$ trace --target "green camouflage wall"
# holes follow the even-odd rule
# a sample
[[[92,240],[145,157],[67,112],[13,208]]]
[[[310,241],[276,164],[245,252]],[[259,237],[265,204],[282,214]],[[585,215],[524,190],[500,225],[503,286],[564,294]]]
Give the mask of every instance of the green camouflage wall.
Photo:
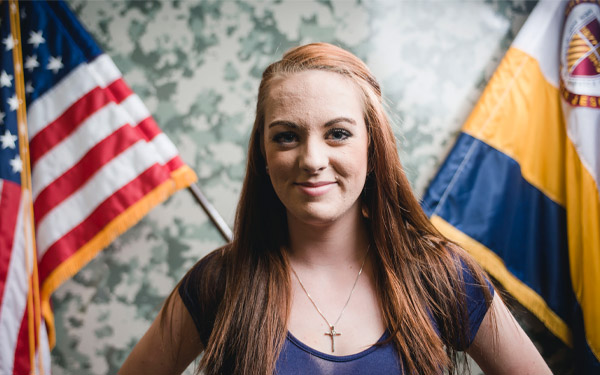
[[[270,1],[100,1],[70,0],[70,4],[85,25],[122,71],[127,82],[139,95],[154,115],[158,123],[178,147],[183,159],[198,173],[200,187],[224,218],[231,226],[243,175],[247,139],[253,120],[256,91],[262,70],[290,47],[314,41],[327,41],[347,48],[366,61],[382,84],[399,141],[399,152],[415,191],[421,195],[452,144],[456,134],[506,50],[535,3],[531,1],[408,1],[300,0]],[[57,345],[52,354],[54,374],[114,374],[154,318],[162,301],[185,272],[203,255],[225,242],[187,191],[181,191],[153,211],[137,225],[119,238],[78,274],[59,289],[53,296],[57,331]],[[555,348],[545,351],[553,356]]]

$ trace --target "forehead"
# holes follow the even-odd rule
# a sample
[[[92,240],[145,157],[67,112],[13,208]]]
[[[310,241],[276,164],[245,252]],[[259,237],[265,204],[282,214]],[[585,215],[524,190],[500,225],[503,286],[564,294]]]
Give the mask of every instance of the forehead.
[[[271,121],[284,119],[288,120],[307,119],[319,121],[334,116],[360,117],[354,120],[361,120],[363,113],[363,103],[362,96],[358,87],[351,79],[340,74],[333,72],[314,70],[309,70],[301,72],[283,75],[273,78],[268,90],[265,105],[265,121],[267,125]]]

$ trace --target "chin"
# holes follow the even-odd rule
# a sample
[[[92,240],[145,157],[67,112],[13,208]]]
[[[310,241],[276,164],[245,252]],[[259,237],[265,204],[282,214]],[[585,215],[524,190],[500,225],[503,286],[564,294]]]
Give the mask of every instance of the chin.
[[[312,209],[304,207],[305,208],[287,210],[289,216],[293,217],[293,219],[306,224],[313,225],[323,225],[335,222],[338,216],[329,210],[324,210],[320,208],[316,209],[313,207]]]
[[[302,221],[309,225],[316,226],[326,226],[330,224],[337,222],[337,218],[333,217],[311,217],[303,220]]]
[[[329,224],[336,221],[336,218],[329,215],[322,215],[311,213],[291,213],[297,220],[302,222],[306,224],[318,226],[319,225],[324,225]]]
[[[334,223],[342,218],[346,218],[350,215],[360,215],[360,211],[356,211],[352,207],[346,210],[341,211],[338,207],[314,207],[313,209],[293,210],[292,211],[288,210],[288,214],[290,214],[297,220],[306,224],[316,226],[325,226]]]

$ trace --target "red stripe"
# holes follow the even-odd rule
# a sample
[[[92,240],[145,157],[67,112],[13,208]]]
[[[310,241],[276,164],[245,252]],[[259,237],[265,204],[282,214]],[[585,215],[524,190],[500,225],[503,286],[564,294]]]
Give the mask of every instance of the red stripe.
[[[151,141],[154,137],[161,133],[161,129],[158,126],[155,121],[152,117],[147,117],[138,124],[138,127],[142,133],[143,133],[145,138],[147,141]]]
[[[39,277],[42,284],[49,274],[104,228],[108,223],[159,185],[170,178],[167,170],[161,164],[155,164],[109,197],[102,203],[82,222],[48,248],[39,263]]]
[[[15,375],[29,374],[30,368],[29,336],[28,317],[28,309],[27,304],[22,318],[17,340],[14,356],[13,373]]]
[[[107,85],[106,90],[110,92],[116,103],[120,103],[131,95],[133,92],[122,78],[113,81],[108,87]]]
[[[64,113],[33,137],[30,142],[30,158],[32,167],[45,154],[76,130],[82,123],[85,119],[110,102],[120,103],[121,101],[132,93],[122,79],[115,81],[105,88],[95,87],[69,107]]]
[[[20,185],[10,181],[4,180],[0,197],[0,214],[2,217],[0,221],[0,305],[2,301],[11,257],[13,248],[15,230],[18,217],[21,195],[21,190]]]
[[[55,207],[67,198],[83,185],[100,169],[114,158],[136,142],[143,139],[149,141],[161,131],[155,125],[154,127],[152,118],[148,117],[135,127],[124,125],[90,149],[81,160],[68,170],[39,193],[34,203],[35,221],[36,225]]]
[[[178,169],[182,166],[185,165],[179,156],[175,156],[165,165],[167,169],[171,172],[172,172]]]
[[[83,185],[100,169],[129,147],[134,144],[142,138],[140,133],[134,128],[126,124],[117,130],[90,149],[84,157],[66,172],[41,191],[34,203],[35,221],[36,226],[43,219],[50,210],[67,198]]]

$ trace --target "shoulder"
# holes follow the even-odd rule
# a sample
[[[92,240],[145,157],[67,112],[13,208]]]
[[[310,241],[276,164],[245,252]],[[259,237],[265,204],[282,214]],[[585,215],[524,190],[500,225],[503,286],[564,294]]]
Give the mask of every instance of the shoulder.
[[[494,294],[494,289],[491,283],[479,266],[474,267],[461,259],[461,268],[460,272],[462,276],[462,282],[461,289],[464,293],[462,299],[468,319],[468,344],[472,342],[492,302]]]
[[[465,253],[458,258],[456,265],[458,272],[460,284],[459,286],[461,290],[464,290],[464,295],[467,303],[474,303],[478,304],[486,301],[485,295],[487,295],[486,290],[490,293],[490,300],[487,302],[491,303],[491,298],[494,293],[494,289],[485,272],[469,255]]]
[[[451,308],[450,311],[455,311],[451,318],[446,315],[448,311],[442,312],[441,316],[436,314],[436,322],[440,327],[445,326],[442,331],[447,343],[453,346],[458,350],[465,350],[472,343],[483,320],[491,305],[494,294],[494,288],[484,271],[466,251],[454,245],[447,248],[452,260],[451,271],[448,275],[448,280],[454,293],[449,297],[454,301],[456,308]]]
[[[227,247],[222,247],[211,252],[198,261],[187,273],[182,279],[177,287],[179,295],[184,305],[190,314],[195,324],[203,344],[206,345],[211,332],[217,312],[223,298],[225,287],[225,258]]]
[[[198,285],[198,282],[206,283],[210,284],[211,289],[217,286],[216,284],[224,277],[224,266],[225,262],[224,260],[227,247],[221,247],[209,253],[199,260],[186,274],[182,279],[180,283],[180,289],[182,287],[186,289]]]
[[[452,259],[452,271],[449,276],[449,280],[457,290],[462,292],[462,297],[482,299],[485,300],[484,295],[488,295],[486,291],[493,295],[494,289],[486,273],[480,265],[471,257],[467,251],[456,245],[452,244],[446,247],[450,259]],[[491,295],[490,298],[489,303],[491,303]]]

